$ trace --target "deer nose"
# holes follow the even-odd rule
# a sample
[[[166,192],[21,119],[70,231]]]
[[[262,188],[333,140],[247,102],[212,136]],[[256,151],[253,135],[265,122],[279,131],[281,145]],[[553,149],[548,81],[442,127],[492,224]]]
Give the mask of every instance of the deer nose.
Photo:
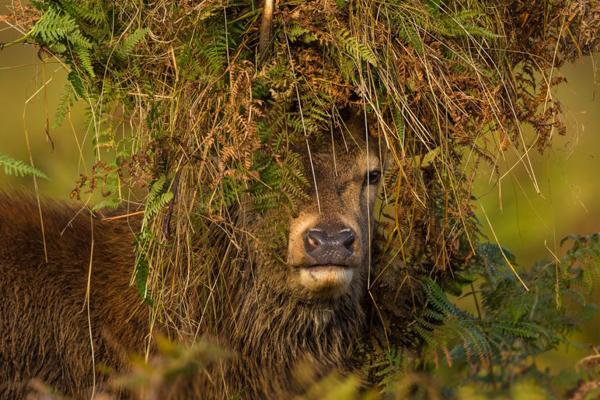
[[[322,229],[314,228],[308,230],[305,236],[304,245],[306,253],[313,259],[316,264],[321,264],[344,265],[347,259],[354,254],[353,245],[355,238],[355,234],[351,229],[347,228],[339,230],[328,231]]]

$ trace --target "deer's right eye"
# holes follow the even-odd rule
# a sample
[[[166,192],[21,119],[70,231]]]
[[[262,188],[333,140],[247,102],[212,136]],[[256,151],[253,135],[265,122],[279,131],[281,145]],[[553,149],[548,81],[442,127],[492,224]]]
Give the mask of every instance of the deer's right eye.
[[[380,181],[381,175],[381,171],[377,170],[372,170],[367,173],[364,184],[367,185],[372,185],[376,184]]]

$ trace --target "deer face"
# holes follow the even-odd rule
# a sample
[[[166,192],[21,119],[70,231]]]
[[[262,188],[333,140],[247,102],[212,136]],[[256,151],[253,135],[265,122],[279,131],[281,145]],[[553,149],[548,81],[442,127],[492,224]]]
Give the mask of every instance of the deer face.
[[[373,211],[382,176],[383,162],[379,156],[381,152],[377,140],[366,141],[364,121],[347,120],[345,127],[334,133],[330,140],[325,139],[308,150],[308,146],[293,149],[302,159],[304,177],[309,184],[306,192],[307,196],[291,210],[284,207],[269,210],[266,214],[253,218],[249,230],[256,239],[254,248],[256,256],[252,276],[255,288],[276,294],[280,300],[290,296],[303,301],[329,301],[345,296],[357,301],[365,292],[375,223]],[[273,233],[275,226],[285,226],[285,236]]]
[[[309,153],[307,149],[301,149],[304,162],[304,174],[310,184],[307,199],[298,206],[295,214],[289,217],[289,232],[284,277],[277,271],[272,271],[271,279],[274,285],[286,286],[302,298],[333,299],[350,292],[362,292],[367,274],[374,226],[373,209],[382,173],[382,162],[378,155],[379,149],[375,141],[368,146],[364,138],[364,123],[349,123],[333,140],[317,146],[319,150]]]
[[[289,281],[291,285],[302,289],[308,296],[320,298],[334,298],[344,294],[354,288],[358,291],[364,282],[368,268],[371,240],[374,226],[373,215],[374,204],[382,172],[381,161],[374,150],[367,151],[365,142],[347,143],[348,149],[343,146],[333,151],[319,153],[312,155],[312,166],[307,166],[312,183],[309,200],[300,205],[298,215],[291,218],[288,246],[288,256],[287,260]]]

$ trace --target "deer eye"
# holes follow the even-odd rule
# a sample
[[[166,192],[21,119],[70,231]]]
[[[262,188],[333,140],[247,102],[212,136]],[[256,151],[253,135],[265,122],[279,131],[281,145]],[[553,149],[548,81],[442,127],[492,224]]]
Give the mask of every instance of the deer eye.
[[[367,173],[365,179],[365,185],[369,184],[370,185],[377,184],[379,181],[381,177],[381,171],[377,170],[372,170]]]

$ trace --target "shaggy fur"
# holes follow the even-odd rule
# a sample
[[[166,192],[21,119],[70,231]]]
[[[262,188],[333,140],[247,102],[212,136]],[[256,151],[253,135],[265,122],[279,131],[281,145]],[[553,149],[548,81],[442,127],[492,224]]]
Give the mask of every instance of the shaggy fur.
[[[89,211],[60,203],[46,202],[43,209],[45,238],[48,257],[46,262],[37,204],[33,199],[23,196],[13,197],[0,193],[0,314],[0,399],[19,399],[25,396],[30,379],[37,378],[61,392],[71,394],[77,398],[89,397],[89,390],[94,382],[90,332],[91,328],[96,366],[101,364],[118,369],[122,368],[128,352],[143,351],[149,311],[142,305],[138,293],[130,284],[131,267],[134,261],[132,228],[124,221],[104,222],[90,215]],[[86,299],[89,273],[89,322]]]
[[[244,398],[252,399],[270,396],[280,398],[300,393],[306,384],[296,375],[314,374],[318,377],[335,369],[349,369],[351,357],[364,324],[364,312],[358,297],[347,295],[343,298],[328,302],[307,303],[289,296],[275,293],[263,285],[257,284],[244,298],[232,321],[230,343],[239,353],[232,363],[225,366],[226,376],[238,376],[238,380],[226,379],[237,384],[229,389],[229,395],[240,393],[245,394]]]
[[[366,157],[360,145],[338,157],[335,169],[328,153],[314,155],[322,211],[316,210],[315,195],[300,206],[298,216],[290,217],[287,259],[274,259],[261,240],[261,229],[272,225],[276,214],[256,215],[242,213],[239,224],[254,234],[242,239],[249,249],[244,257],[236,256],[237,261],[226,262],[221,272],[228,282],[227,290],[214,294],[216,305],[223,310],[221,315],[204,323],[204,333],[232,351],[233,359],[216,364],[175,388],[167,388],[163,398],[187,398],[196,397],[222,399],[237,396],[245,399],[266,398],[284,398],[303,392],[308,382],[333,371],[350,369],[352,355],[365,324],[364,302],[368,267],[368,241],[373,231],[373,224],[367,213],[373,209],[376,186],[366,186],[365,175],[379,164],[374,154]],[[24,398],[32,377],[76,398],[88,398],[94,381],[91,342],[96,367],[104,365],[119,371],[127,370],[129,353],[143,353],[148,345],[149,311],[130,282],[134,257],[134,234],[140,227],[136,219],[102,219],[79,207],[46,201],[42,208],[48,259],[45,258],[37,203],[29,197],[0,194],[0,366],[0,398]],[[318,296],[299,283],[298,272],[306,263],[302,241],[305,229],[319,224],[341,224],[355,230],[354,254],[348,261],[355,272],[349,288],[341,294]],[[103,387],[102,374],[96,374],[96,386]]]

